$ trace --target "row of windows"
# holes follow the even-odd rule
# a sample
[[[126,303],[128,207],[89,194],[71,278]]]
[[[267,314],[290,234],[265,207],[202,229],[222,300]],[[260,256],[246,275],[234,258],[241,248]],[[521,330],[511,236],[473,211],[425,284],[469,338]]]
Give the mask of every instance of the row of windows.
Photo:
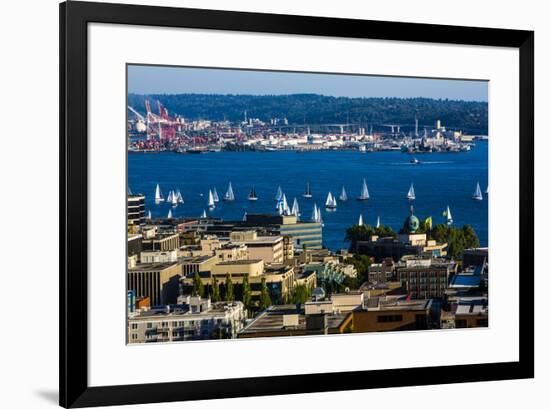
[[[400,322],[403,320],[403,316],[399,314],[400,315],[381,315],[377,316],[377,322],[381,323],[392,322]]]

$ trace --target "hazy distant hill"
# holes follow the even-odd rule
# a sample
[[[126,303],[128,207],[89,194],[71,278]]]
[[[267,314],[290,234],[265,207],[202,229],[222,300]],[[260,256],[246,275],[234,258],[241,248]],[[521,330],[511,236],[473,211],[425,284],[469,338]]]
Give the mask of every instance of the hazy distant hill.
[[[488,104],[484,102],[477,102],[420,98],[357,98],[333,97],[314,94],[274,95],[255,96],[251,95],[213,95],[199,94],[143,95],[129,94],[127,103],[140,112],[145,112],[145,97],[150,98],[154,113],[156,110],[156,100],[160,100],[171,114],[178,114],[189,119],[204,119],[237,121],[243,119],[245,109],[249,118],[254,117],[266,122],[273,118],[287,118],[290,124],[346,123],[349,119],[350,123],[365,123],[378,125],[391,123],[404,124],[414,124],[415,113],[418,113],[420,125],[432,126],[438,118],[445,126],[467,130],[471,133],[486,133],[488,126]]]

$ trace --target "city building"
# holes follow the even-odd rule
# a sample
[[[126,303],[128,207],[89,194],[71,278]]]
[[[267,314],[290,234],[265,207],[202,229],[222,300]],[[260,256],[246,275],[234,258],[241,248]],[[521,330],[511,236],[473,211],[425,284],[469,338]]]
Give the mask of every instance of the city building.
[[[420,221],[414,214],[411,207],[411,212],[405,221],[403,232],[398,234],[397,238],[391,237],[380,237],[373,235],[369,241],[358,241],[356,244],[356,253],[374,257],[376,263],[380,263],[387,258],[391,258],[395,261],[399,261],[404,256],[411,255],[419,257],[445,257],[447,254],[447,243],[438,243],[434,240],[429,240],[426,234],[417,232],[420,226]]]
[[[395,264],[394,260],[390,256],[379,263],[375,263],[371,264],[368,268],[368,281],[372,283],[385,283],[394,279],[395,275]]]
[[[127,213],[128,227],[130,228],[143,225],[145,220],[145,195],[127,195]]]
[[[293,305],[275,305],[270,307],[261,313],[251,322],[242,329],[237,335],[238,338],[272,337],[289,336],[320,335],[344,333],[348,331],[347,326],[351,324],[347,319],[350,313],[318,313],[323,310],[310,304],[309,315],[304,308]]]
[[[427,258],[426,260],[408,256],[403,258],[395,267],[397,280],[406,291],[411,299],[444,298],[450,277],[456,273],[457,269],[457,265],[453,260]]]
[[[466,297],[459,300],[454,314],[455,324],[455,328],[465,328],[488,327],[488,301],[487,297]]]
[[[155,250],[166,251],[177,250],[180,245],[180,238],[178,233],[158,233],[152,236],[144,235],[142,242],[142,246],[144,250]]]
[[[243,328],[246,317],[246,312],[242,303],[237,301],[229,303],[224,302],[216,303],[211,303],[209,299],[202,299],[198,297],[180,298],[180,304],[163,308],[138,310],[128,316],[128,343],[172,342],[194,340],[235,338],[238,332]]]
[[[179,263],[181,264],[182,272],[183,276],[191,276],[195,274],[193,273],[207,272],[211,271],[215,265],[219,263],[219,258],[215,255],[206,255],[202,256],[179,257]]]
[[[176,262],[178,259],[177,250],[170,250],[166,251],[156,250],[150,250],[146,251],[142,251],[140,254],[140,263],[159,263]]]
[[[181,277],[181,265],[178,263],[148,263],[144,264],[139,264],[132,268],[129,268],[127,272],[127,291],[134,291],[136,298],[143,297],[149,297],[151,306],[161,306],[176,303],[179,289],[179,281]]]
[[[244,244],[247,249],[249,259],[260,259],[267,263],[274,263],[278,264],[284,262],[283,240],[283,236],[259,236],[255,230],[249,230],[247,231],[238,231],[230,233],[230,242],[235,243]]]
[[[483,248],[479,248],[465,249],[462,254],[462,260],[463,268],[466,268],[470,266],[477,266],[482,265],[489,262],[489,251],[487,247]]]
[[[298,221],[296,216],[290,216],[267,214],[247,214],[245,221],[232,221],[228,222],[215,220],[205,226],[206,231],[210,234],[215,234],[221,237],[228,237],[233,232],[247,230],[256,230],[260,236],[268,235],[290,236],[293,241],[293,247],[297,252],[305,247],[309,249],[322,249],[322,227],[321,223]]]
[[[373,332],[388,331],[411,330],[422,330],[436,328],[439,324],[439,318],[435,310],[432,310],[432,300],[407,300],[402,298],[390,297],[373,297],[365,300],[364,304],[360,307],[352,311],[350,318],[353,332]]]

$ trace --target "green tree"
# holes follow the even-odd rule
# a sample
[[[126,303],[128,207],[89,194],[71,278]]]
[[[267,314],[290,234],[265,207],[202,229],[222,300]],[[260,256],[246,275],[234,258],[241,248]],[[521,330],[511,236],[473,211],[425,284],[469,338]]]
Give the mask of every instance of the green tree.
[[[245,309],[250,309],[251,297],[251,287],[249,283],[248,275],[246,274],[245,274],[243,279],[242,288],[242,299]]]
[[[303,304],[308,301],[311,297],[311,287],[305,284],[297,284],[293,289],[290,297],[290,301],[293,303],[298,303]]]
[[[197,296],[204,297],[204,286],[198,272],[195,272],[194,276],[193,277],[193,285],[192,294],[193,296]]]
[[[269,307],[272,303],[271,300],[267,286],[265,277],[262,277],[261,284],[261,289],[259,305],[259,310],[262,311]]]
[[[382,225],[376,228],[370,225],[354,225],[346,230],[345,241],[350,242],[350,251],[356,251],[357,242],[362,241],[367,241],[371,240],[372,236],[376,235],[380,237],[395,237],[396,233],[392,229],[391,227]]]
[[[436,224],[431,232],[432,238],[438,242],[446,242],[448,245],[447,252],[450,257],[457,259],[461,259],[463,250],[467,248],[478,247],[479,245],[479,240],[474,230],[471,225],[465,225],[461,227],[455,227],[444,224]]]
[[[368,269],[372,262],[371,258],[366,255],[362,255],[356,254],[345,261],[353,265],[357,271],[357,287],[359,287],[363,282],[368,281]],[[349,282],[348,286],[352,288],[350,284],[354,284]]]
[[[225,280],[225,301],[229,302],[233,302],[235,298],[234,293],[234,287],[231,278],[229,274],[227,274]]]
[[[212,280],[211,291],[210,297],[211,297],[212,302],[218,302],[221,300],[219,283],[218,282],[217,278],[214,276]]]

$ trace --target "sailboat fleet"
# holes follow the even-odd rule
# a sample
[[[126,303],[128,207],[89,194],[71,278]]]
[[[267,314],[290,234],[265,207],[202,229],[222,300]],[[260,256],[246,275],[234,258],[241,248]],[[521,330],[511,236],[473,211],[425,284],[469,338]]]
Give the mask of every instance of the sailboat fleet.
[[[277,212],[281,215],[293,215],[299,220],[301,213],[299,203],[295,196],[291,207],[281,186],[278,186],[275,196]],[[185,203],[180,189],[170,190],[167,197],[165,199],[160,186],[157,182],[155,189],[154,196],[154,200],[156,204],[160,204],[164,202],[172,206],[168,211],[167,218],[173,218],[173,208],[181,204]],[[329,191],[326,198],[325,207],[327,211],[335,211],[338,206],[338,201],[344,203],[348,201],[348,195],[343,184],[338,197]],[[216,188],[214,187],[208,190],[207,201],[207,207],[202,213],[200,218],[208,218],[207,211],[211,211],[215,209],[217,204],[220,200]],[[363,201],[369,200],[370,196],[366,180],[364,178],[361,185],[360,193],[356,200]],[[321,212],[321,208],[314,202],[311,221],[322,224],[324,223]],[[229,182],[227,190],[222,199],[227,202],[232,202],[236,200],[234,190],[231,182]],[[476,201],[483,201],[483,193],[479,183],[477,181],[474,192],[471,198]],[[410,201],[416,200],[416,195],[413,182],[411,183],[406,195],[406,199]],[[248,201],[255,202],[259,199],[255,186],[252,186],[247,197]],[[453,219],[449,205],[446,209],[443,213],[447,225],[453,224]],[[302,198],[309,199],[313,197],[310,183],[307,182]],[[364,225],[363,214],[360,214],[357,225],[361,226]],[[147,220],[152,218],[151,211],[149,210],[146,215]],[[380,216],[377,216],[376,227],[380,227]],[[490,192],[488,184],[484,192],[486,195]]]

